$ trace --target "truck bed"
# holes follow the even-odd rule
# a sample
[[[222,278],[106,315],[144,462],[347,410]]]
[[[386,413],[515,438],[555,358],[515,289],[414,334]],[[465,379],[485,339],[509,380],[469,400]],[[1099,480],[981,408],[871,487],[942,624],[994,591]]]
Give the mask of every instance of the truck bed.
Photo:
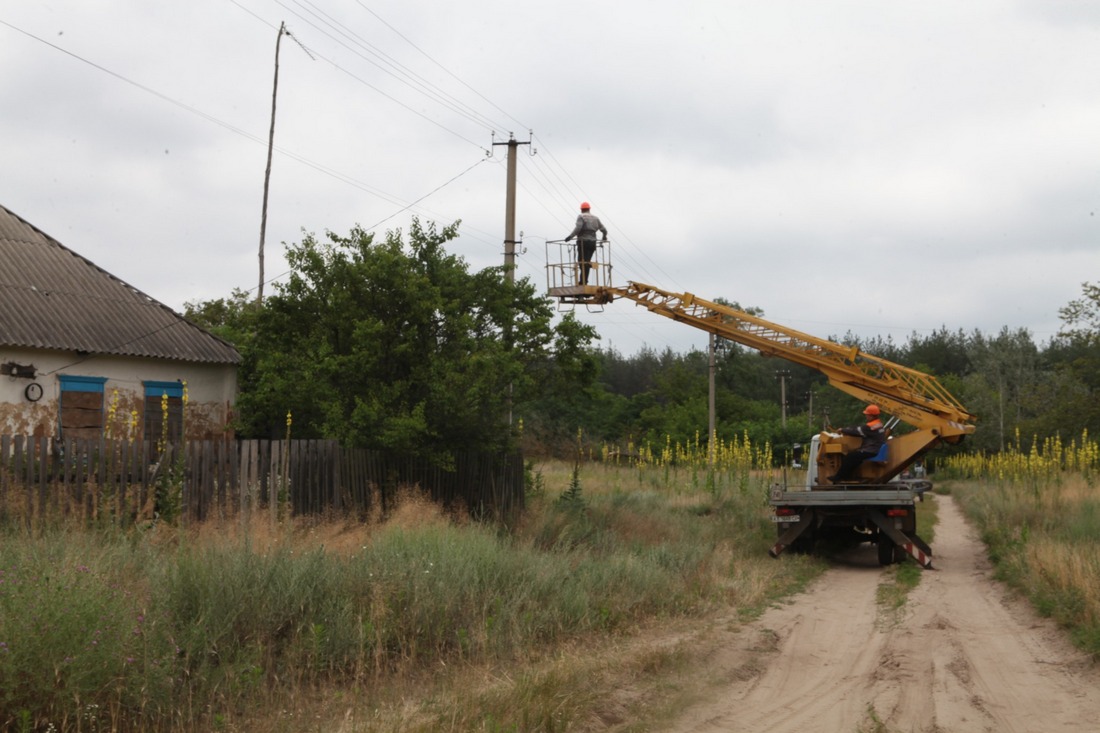
[[[773,488],[770,494],[769,503],[774,506],[862,506],[911,505],[921,500],[922,492],[907,486],[893,486],[885,484],[877,487],[862,487],[858,489],[785,490],[780,487]]]

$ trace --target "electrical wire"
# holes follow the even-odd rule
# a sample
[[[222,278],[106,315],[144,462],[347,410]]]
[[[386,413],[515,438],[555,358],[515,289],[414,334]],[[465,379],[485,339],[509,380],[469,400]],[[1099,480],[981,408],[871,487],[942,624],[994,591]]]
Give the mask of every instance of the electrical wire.
[[[383,24],[414,49],[442,70],[505,116],[517,123],[520,129],[531,129],[528,125],[521,122],[490,100],[433,58],[367,6],[361,0],[357,0],[359,5]]]
[[[479,111],[468,105],[407,67],[365,40],[361,36],[320,9],[313,3],[308,0],[294,0],[299,7],[309,6],[308,12],[330,28],[351,41],[352,44],[379,60],[375,61],[367,58],[346,43],[334,37],[314,24],[312,25],[326,35],[361,58],[395,79],[443,106],[490,131],[500,131],[505,127],[495,123]],[[274,0],[280,5],[287,7],[282,0]]]

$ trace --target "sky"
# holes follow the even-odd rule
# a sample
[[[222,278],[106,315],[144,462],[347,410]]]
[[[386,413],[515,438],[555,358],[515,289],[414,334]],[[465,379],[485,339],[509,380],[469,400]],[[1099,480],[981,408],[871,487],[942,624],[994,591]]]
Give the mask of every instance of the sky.
[[[547,265],[561,262],[558,241],[571,231],[581,201],[589,201],[608,229],[612,284],[639,282],[762,309],[766,319],[818,337],[905,340],[937,331],[1026,329],[1040,345],[1060,329],[1059,310],[1100,278],[1100,3],[1059,0],[891,1],[601,0],[519,3],[502,0],[196,0],[170,4],[117,0],[0,0],[0,204],[115,276],[174,309],[258,287],[261,220],[277,57],[278,79],[264,250],[265,295],[286,279],[285,247],[309,233],[407,230],[413,217],[442,226],[461,221],[449,250],[477,269],[504,263],[506,144],[517,139],[517,275],[547,289]],[[599,345],[630,356],[642,349],[705,349],[707,334],[623,301],[573,312],[600,333]]]

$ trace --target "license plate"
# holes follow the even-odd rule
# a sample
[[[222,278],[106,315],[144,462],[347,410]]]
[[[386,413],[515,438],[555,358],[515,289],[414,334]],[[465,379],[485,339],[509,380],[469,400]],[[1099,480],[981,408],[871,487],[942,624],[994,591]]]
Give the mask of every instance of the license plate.
[[[799,522],[801,518],[799,515],[786,515],[782,516],[778,515],[771,515],[771,521],[776,523],[785,522]]]

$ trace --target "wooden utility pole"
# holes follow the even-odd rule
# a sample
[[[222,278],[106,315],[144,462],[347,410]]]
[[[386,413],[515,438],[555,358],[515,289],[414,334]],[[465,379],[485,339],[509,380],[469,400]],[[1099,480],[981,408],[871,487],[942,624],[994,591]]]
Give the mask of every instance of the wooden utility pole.
[[[259,279],[257,291],[257,301],[262,303],[264,283],[264,256],[266,229],[269,188],[272,161],[273,143],[275,124],[280,45],[282,36],[286,33],[285,22],[281,22],[278,33],[275,54],[275,65],[270,127],[269,134],[269,141],[264,181],[259,248]]]

